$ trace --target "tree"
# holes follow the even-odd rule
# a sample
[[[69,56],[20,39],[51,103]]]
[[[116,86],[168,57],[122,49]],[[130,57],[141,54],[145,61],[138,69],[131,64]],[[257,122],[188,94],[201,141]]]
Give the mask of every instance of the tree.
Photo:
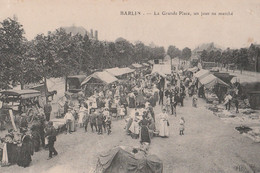
[[[190,60],[191,56],[191,49],[190,49],[187,47],[186,47],[182,50],[181,54],[181,58],[184,60]]]
[[[174,46],[171,45],[168,47],[167,54],[172,58],[180,57],[181,55],[181,51],[179,49]]]
[[[237,60],[236,62],[240,68],[241,73],[242,75],[242,70],[246,68],[247,67],[249,63],[248,58],[248,50],[245,48],[241,48],[238,52]]]
[[[254,69],[255,72],[260,72],[260,47],[256,45],[252,44],[251,44],[248,51],[249,53],[249,58],[248,56],[249,62],[252,67],[251,69]]]
[[[15,19],[8,18],[1,22],[0,33],[0,44],[1,70],[0,74],[1,81],[3,81],[2,85],[11,85],[16,86],[14,85],[20,84],[22,90],[25,84],[32,82],[37,82],[42,79],[35,73],[35,65],[33,60],[28,57],[28,51],[30,50],[31,46],[24,36],[25,32],[21,24]]]

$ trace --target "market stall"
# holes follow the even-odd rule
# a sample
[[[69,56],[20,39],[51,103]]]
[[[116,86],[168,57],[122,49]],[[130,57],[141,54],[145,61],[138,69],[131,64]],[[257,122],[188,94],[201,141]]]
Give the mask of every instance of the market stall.
[[[81,83],[81,87],[83,87],[85,92],[85,95],[89,96],[93,94],[94,93],[94,89],[97,88],[103,87],[107,85],[111,84],[119,80],[116,77],[109,73],[105,71],[101,72],[96,72],[89,76]]]
[[[154,64],[152,71],[152,75],[153,73],[157,73],[163,76],[164,78],[166,75],[170,75],[171,73],[171,65],[167,64]]]
[[[200,80],[201,79],[210,74],[210,71],[208,70],[201,69],[201,70],[195,73],[194,76],[196,78]]]
[[[199,85],[204,87],[205,91],[205,97],[207,101],[207,102],[211,102],[218,101],[223,97],[226,92],[226,90],[229,86],[229,85],[220,79],[215,76],[211,74],[210,74],[199,80]]]
[[[123,79],[128,78],[126,77],[131,74],[136,70],[132,69],[128,68],[129,67],[121,68],[116,67],[114,68],[107,69],[103,70],[118,78],[119,79]]]

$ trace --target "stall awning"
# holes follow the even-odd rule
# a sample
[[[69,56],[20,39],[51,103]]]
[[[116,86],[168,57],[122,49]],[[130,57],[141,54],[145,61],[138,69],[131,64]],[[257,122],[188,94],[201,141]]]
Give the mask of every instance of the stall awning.
[[[150,66],[150,65],[146,63],[142,63],[143,66]]]
[[[209,74],[209,75],[201,79],[200,82],[203,86],[204,85],[205,88],[211,88],[215,86],[217,84],[223,85],[229,87],[229,85],[223,81],[212,74]]]
[[[149,60],[148,63],[152,65],[154,64],[154,60]]]
[[[120,68],[116,67],[116,68],[105,69],[104,71],[105,71],[117,77],[120,76],[124,75],[125,74],[133,73],[135,70],[133,69],[127,68],[129,67],[124,68]]]
[[[118,80],[116,77],[109,73],[105,71],[101,72],[96,72],[86,78],[81,84],[81,86],[87,84],[91,79],[95,79],[100,81],[105,84],[109,84],[114,82]]]
[[[163,75],[171,74],[171,65],[166,64],[168,65],[162,64],[154,64],[153,68],[152,73],[165,74]]]
[[[193,72],[193,73],[197,71],[198,71],[198,67],[195,67],[187,69],[187,71]]]
[[[140,64],[135,63],[131,65],[133,68],[138,68],[136,69],[141,68],[144,67]]]
[[[201,70],[194,74],[194,78],[195,77],[199,79],[201,79],[210,74],[210,71],[202,69]]]

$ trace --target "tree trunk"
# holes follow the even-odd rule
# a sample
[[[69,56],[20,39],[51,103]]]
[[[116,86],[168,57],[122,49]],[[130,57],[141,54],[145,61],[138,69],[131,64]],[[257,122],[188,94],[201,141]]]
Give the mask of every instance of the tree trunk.
[[[25,89],[24,88],[24,85],[21,81],[20,86],[21,84],[21,90]]]
[[[44,82],[45,90],[46,104],[48,103],[48,94],[47,81],[46,77],[44,77]]]
[[[67,82],[68,82],[67,78],[68,76],[66,74],[65,79],[65,93],[67,90]]]

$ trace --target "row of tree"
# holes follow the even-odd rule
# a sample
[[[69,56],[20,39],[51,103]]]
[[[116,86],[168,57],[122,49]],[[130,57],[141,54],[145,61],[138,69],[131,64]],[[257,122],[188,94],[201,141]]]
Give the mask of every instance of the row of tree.
[[[29,41],[24,36],[25,32],[22,25],[15,19],[8,18],[1,22],[0,31],[0,88],[4,89],[10,86],[21,85],[21,89],[26,84],[38,82],[47,78],[54,77],[64,77],[70,75],[83,73],[88,74],[97,69],[102,69],[106,68],[128,66],[135,62],[143,62],[154,59],[165,57],[165,51],[163,47],[147,46],[140,42],[133,44],[122,38],[117,39],[115,42],[109,42],[90,39],[87,34],[83,35],[77,34],[67,33],[64,29],[60,28],[54,32],[50,32],[46,35],[42,34],[37,35],[33,40]]]
[[[192,53],[190,48],[186,47],[185,48],[181,50],[176,47],[172,45],[171,44],[168,48],[167,53],[171,58],[179,58],[183,60],[187,60],[186,61],[190,60]]]
[[[225,50],[221,52],[220,50],[207,52],[206,50],[203,50],[200,57],[202,61],[211,62],[215,62],[224,66],[226,66],[231,64],[241,70],[246,70],[259,72],[260,68],[260,47],[256,45],[253,44],[248,48],[232,49],[228,48]]]

